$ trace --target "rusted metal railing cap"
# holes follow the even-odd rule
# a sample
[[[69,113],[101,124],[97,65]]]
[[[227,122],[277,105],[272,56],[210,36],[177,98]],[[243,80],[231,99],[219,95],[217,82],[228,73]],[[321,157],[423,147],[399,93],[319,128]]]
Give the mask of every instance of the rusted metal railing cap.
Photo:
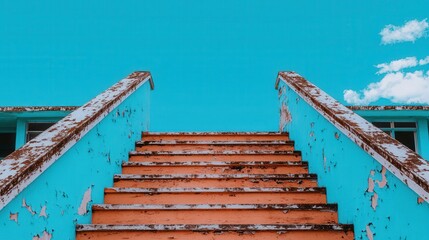
[[[347,136],[373,157],[426,201],[429,202],[429,163],[419,155],[385,133],[340,103],[323,91],[305,79],[295,72],[286,71],[284,72],[279,72],[275,86],[277,90],[280,80],[284,81],[287,85],[305,100],[306,102],[320,113]]]
[[[0,210],[52,164],[110,112],[136,90],[146,82],[149,81],[152,89],[154,88],[153,80],[149,72],[138,71],[133,73],[126,78],[120,81],[81,107],[77,109],[55,124],[45,131],[5,158],[0,163]]]

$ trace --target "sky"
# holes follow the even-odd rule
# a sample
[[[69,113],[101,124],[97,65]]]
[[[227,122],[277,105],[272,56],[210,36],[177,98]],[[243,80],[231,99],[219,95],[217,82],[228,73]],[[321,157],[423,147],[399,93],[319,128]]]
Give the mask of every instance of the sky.
[[[179,1],[127,1],[66,1],[52,0],[30,1],[17,0],[13,1],[0,0],[0,105],[81,105],[135,70],[150,70],[155,82],[155,89],[151,94],[151,131],[278,131],[279,114],[277,95],[273,85],[279,70],[294,70],[344,104],[373,105],[429,104],[429,85],[427,60],[429,41],[427,30],[429,1],[390,1],[386,0],[342,1],[257,1],[253,0]]]

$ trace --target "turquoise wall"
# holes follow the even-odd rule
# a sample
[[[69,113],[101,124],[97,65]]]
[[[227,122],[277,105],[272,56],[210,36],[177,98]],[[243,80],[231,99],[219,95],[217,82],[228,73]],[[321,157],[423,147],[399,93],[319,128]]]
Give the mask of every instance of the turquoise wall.
[[[382,167],[377,161],[328,121],[296,93],[281,81],[280,86],[281,94],[279,95],[280,107],[286,106],[291,115],[291,121],[283,121],[286,125],[280,130],[289,132],[291,139],[295,140],[296,149],[302,151],[303,160],[309,162],[309,172],[318,174],[318,182],[320,186],[327,187],[327,197],[329,203],[338,203],[340,223],[354,224],[356,239],[369,239],[390,240],[405,239],[409,240],[420,239],[427,235],[429,210],[429,203],[419,201],[418,195],[393,175]]]
[[[39,237],[51,235],[52,239],[75,239],[75,223],[90,223],[91,215],[91,204],[103,202],[103,191],[105,187],[112,186],[114,174],[120,172],[122,162],[128,160],[128,152],[134,148],[135,141],[141,139],[141,133],[149,128],[149,99],[150,87],[148,81],[111,112],[51,166],[4,208],[0,212],[0,239],[33,239],[33,237]],[[85,200],[89,200],[88,205]],[[79,209],[84,212],[79,213]]]

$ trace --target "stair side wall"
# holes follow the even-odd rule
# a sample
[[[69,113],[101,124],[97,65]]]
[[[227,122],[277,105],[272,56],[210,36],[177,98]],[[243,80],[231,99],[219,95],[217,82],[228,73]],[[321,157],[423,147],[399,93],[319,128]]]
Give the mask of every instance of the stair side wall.
[[[290,136],[295,142],[296,149],[302,150],[302,159],[309,162],[309,171],[318,175],[319,185],[327,188],[328,203],[338,203],[340,223],[354,224],[355,234],[355,239],[419,239],[427,235],[429,210],[429,205],[404,183],[388,171],[377,161],[319,113],[294,91],[281,80],[279,84],[280,122],[280,131],[289,132]]]
[[[117,107],[106,116],[59,159],[19,194],[4,208],[0,212],[0,239],[45,239],[75,239],[75,223],[90,223],[91,217],[91,204],[103,203],[103,192],[105,187],[109,187],[113,185],[112,175],[116,173],[121,173],[121,163],[128,160],[128,154],[134,147],[136,141],[141,139],[141,131],[149,131],[149,112],[150,85],[148,81],[134,92]]]

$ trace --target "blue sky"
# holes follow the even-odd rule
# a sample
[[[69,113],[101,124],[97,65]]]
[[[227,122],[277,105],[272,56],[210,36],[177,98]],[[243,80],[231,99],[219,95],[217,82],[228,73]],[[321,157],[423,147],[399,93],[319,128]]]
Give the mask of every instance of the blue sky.
[[[385,75],[377,73],[376,65],[408,57],[423,59],[428,55],[429,38],[424,36],[413,41],[383,44],[380,33],[386,25],[402,26],[407,22],[415,19],[421,22],[428,17],[429,2],[424,1],[225,1],[55,1],[0,1],[0,105],[81,105],[134,70],[150,70],[155,80],[156,90],[152,92],[151,113],[151,129],[160,131],[169,130],[278,130],[278,109],[277,96],[273,86],[278,70],[293,70],[301,74],[337,99],[345,103],[343,93],[347,89],[359,92],[371,83],[381,81]],[[388,100],[382,99],[369,104],[394,104]],[[427,65],[410,68],[411,72],[421,69],[427,70]]]

